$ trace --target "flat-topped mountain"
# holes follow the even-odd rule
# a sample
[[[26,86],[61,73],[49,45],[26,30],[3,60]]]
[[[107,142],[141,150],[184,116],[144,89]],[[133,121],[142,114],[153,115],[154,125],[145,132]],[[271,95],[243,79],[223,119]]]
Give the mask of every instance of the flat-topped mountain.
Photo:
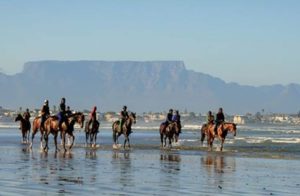
[[[296,113],[300,108],[300,104],[298,100],[300,96],[300,86],[296,84],[291,84],[286,86],[278,85],[256,87],[239,85],[235,83],[227,83],[217,78],[201,73],[185,69],[183,61],[147,61],[143,62],[131,61],[38,61],[25,63],[24,68],[22,72],[14,75],[7,75],[0,72],[0,105],[11,108],[25,107],[34,108],[40,108],[44,99],[49,99],[51,105],[58,105],[61,97],[66,97],[68,105],[75,109],[91,108],[93,105],[97,105],[102,111],[117,111],[121,109],[123,105],[128,105],[129,109],[137,112],[148,111],[165,111],[171,108],[182,110],[185,109],[196,112],[206,112],[209,110],[217,111],[218,107],[223,107],[226,113],[238,113],[255,112],[263,110],[273,112],[291,112]]]

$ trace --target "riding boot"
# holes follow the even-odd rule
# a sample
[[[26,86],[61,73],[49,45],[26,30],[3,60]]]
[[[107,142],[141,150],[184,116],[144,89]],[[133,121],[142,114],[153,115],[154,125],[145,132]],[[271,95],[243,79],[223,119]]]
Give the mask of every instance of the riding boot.
[[[217,135],[217,131],[218,125],[215,125],[214,131],[215,135]]]

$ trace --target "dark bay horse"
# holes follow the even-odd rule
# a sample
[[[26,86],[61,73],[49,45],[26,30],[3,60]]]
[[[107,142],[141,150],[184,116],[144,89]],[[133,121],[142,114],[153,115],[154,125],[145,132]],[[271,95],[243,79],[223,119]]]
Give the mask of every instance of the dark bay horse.
[[[100,124],[98,120],[95,120],[92,124],[90,128],[88,120],[85,125],[86,141],[86,146],[89,143],[91,147],[96,147],[97,133],[98,135]],[[90,142],[87,141],[90,140]]]
[[[22,134],[22,143],[28,143],[29,141],[30,132],[31,126],[30,121],[25,119],[21,114],[18,114],[16,118],[15,117],[15,122],[20,121],[20,127]]]
[[[179,132],[179,127],[176,122],[173,122],[167,125],[169,126],[167,126],[163,123],[162,122],[159,129],[161,141],[161,147],[166,147],[166,141],[168,138],[169,143],[169,147],[172,147],[172,141],[174,137],[174,135],[176,139],[174,140],[178,140]]]
[[[130,149],[130,143],[129,136],[131,132],[131,126],[136,123],[136,113],[129,112],[129,116],[124,123],[122,127],[122,130],[120,130],[120,121],[118,120],[113,123],[112,126],[114,147],[118,144],[118,139],[121,134],[123,134],[125,138],[124,143],[123,149],[124,147],[124,150],[127,142]]]
[[[207,137],[207,144],[210,149],[211,151],[212,149],[213,142],[215,137],[218,137],[221,143],[220,151],[224,150],[223,149],[224,142],[228,132],[232,132],[236,137],[236,129],[237,131],[236,124],[234,123],[224,122],[218,126],[217,133],[217,135],[215,135],[214,129],[215,125],[213,124],[204,124],[201,128],[201,143],[203,143],[206,135]]]
[[[62,123],[62,130],[59,129],[59,120],[57,116],[52,116],[48,118],[47,119],[45,122],[44,126],[45,126],[44,138],[46,143],[44,149],[46,151],[49,149],[48,144],[48,138],[50,133],[52,133],[54,136],[54,142],[56,151],[58,151],[59,150],[57,146],[57,140],[58,132],[60,131],[61,133],[63,149],[66,151],[65,142],[66,134],[68,134],[71,138],[72,136],[72,142],[69,149],[71,149],[74,143],[75,137],[73,133],[74,128],[74,124],[77,123],[83,128],[85,118],[83,113],[79,112],[70,115],[67,117],[69,125],[68,127],[65,123]]]

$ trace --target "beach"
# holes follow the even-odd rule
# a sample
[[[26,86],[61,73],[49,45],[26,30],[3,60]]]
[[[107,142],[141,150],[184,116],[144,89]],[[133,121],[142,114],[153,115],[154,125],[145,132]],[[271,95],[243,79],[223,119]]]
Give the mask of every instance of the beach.
[[[184,129],[179,143],[171,149],[161,149],[158,131],[146,128],[133,130],[131,141],[132,148],[128,150],[121,149],[116,150],[112,149],[111,130],[105,127],[101,129],[98,138],[98,148],[85,147],[85,138],[83,132],[76,131],[76,137],[75,146],[72,150],[65,153],[61,151],[56,153],[53,144],[53,137],[50,135],[50,148],[47,153],[40,150],[39,145],[39,133],[35,139],[32,150],[25,144],[21,144],[20,131],[16,128],[0,128],[0,195],[89,195],[93,194],[102,195],[211,195],[296,195],[300,190],[300,160],[299,156],[300,146],[293,138],[299,135],[299,130],[294,127],[277,128],[277,126],[271,127],[246,126],[238,128],[238,137],[229,136],[225,143],[224,152],[219,152],[216,144],[213,152],[207,151],[206,146],[200,146],[199,131]],[[270,133],[268,137],[262,137],[266,132]],[[291,135],[289,139],[284,133]],[[121,144],[124,137],[120,137]]]

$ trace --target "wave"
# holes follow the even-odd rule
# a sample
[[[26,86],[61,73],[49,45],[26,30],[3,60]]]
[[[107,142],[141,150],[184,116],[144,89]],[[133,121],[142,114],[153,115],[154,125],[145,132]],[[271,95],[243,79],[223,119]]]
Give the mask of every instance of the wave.
[[[239,141],[243,141],[250,144],[257,144],[269,142],[274,143],[280,143],[291,144],[300,143],[300,138],[280,138],[264,137],[236,137],[235,140]]]

